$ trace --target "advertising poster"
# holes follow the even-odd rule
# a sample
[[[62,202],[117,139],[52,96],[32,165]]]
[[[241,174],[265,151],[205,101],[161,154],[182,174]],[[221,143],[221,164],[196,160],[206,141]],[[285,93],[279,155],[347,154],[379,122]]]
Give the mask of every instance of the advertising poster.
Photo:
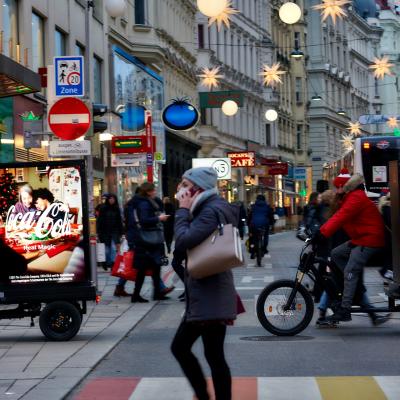
[[[385,166],[373,166],[373,182],[376,183],[385,183],[388,181],[387,178],[387,167]]]
[[[65,165],[54,163],[39,167],[35,166],[12,168],[4,168],[0,164],[0,237],[4,251],[13,251],[24,257],[26,262],[24,267],[10,263],[1,266],[0,283],[23,284],[54,282],[60,283],[71,282],[81,282],[89,279],[88,270],[86,243],[84,236],[87,232],[85,224],[86,213],[84,208],[83,183],[83,163],[77,161],[75,165]],[[18,171],[18,179],[14,174]]]

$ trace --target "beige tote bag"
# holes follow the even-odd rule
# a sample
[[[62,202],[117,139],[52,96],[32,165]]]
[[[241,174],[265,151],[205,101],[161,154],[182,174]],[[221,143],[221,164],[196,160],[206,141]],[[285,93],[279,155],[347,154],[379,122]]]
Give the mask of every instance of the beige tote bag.
[[[241,242],[238,229],[231,224],[224,225],[220,224],[218,229],[204,241],[200,244],[187,252],[188,257],[187,262],[188,273],[195,279],[199,279],[223,272],[236,267],[243,266],[244,262]]]

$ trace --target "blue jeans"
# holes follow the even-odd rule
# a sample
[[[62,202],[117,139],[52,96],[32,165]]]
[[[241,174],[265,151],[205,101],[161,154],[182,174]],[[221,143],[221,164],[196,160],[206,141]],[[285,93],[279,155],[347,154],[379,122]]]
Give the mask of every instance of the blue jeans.
[[[106,261],[106,265],[109,266],[113,266],[116,256],[116,245],[114,241],[112,240],[110,245],[105,245]]]
[[[322,295],[319,303],[318,308],[321,311],[326,312],[330,304],[330,299],[326,291],[324,291]],[[367,295],[367,292],[364,292],[361,303],[361,306],[366,307],[372,307],[372,306]]]

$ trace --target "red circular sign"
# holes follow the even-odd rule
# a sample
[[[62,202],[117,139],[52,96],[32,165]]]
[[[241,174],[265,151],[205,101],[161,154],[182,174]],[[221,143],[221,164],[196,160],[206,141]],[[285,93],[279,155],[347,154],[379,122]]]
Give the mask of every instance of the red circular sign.
[[[84,102],[76,98],[68,97],[57,101],[51,108],[48,115],[48,121],[49,127],[54,134],[60,138],[66,140],[74,140],[84,135],[88,131],[91,122],[90,111]]]

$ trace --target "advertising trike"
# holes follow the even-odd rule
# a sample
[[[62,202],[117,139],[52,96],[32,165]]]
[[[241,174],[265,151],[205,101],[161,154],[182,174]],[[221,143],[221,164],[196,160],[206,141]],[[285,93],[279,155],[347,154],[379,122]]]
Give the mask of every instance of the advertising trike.
[[[96,281],[90,265],[88,204],[85,162],[81,160],[69,161],[32,162],[0,164],[0,306],[0,319],[9,319],[30,317],[33,326],[33,318],[39,317],[39,326],[44,335],[51,340],[64,341],[73,338],[79,331],[83,316],[87,310],[87,302],[96,300]]]

